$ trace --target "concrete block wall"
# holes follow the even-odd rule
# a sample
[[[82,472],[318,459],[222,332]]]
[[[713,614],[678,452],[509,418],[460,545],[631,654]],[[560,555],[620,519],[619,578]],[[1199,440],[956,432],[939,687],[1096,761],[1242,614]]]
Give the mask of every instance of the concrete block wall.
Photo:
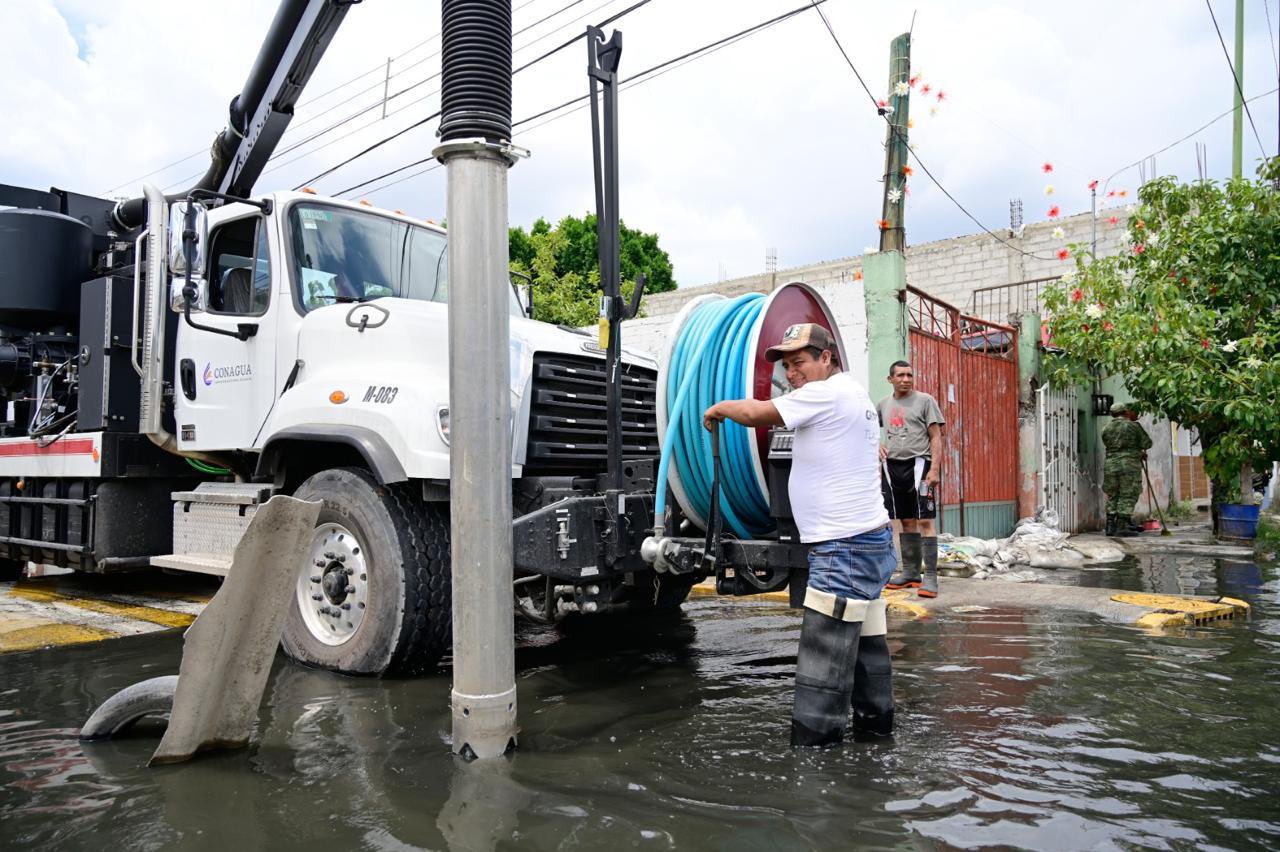
[[[1057,260],[1057,251],[1070,244],[1078,244],[1086,251],[1092,235],[1091,214],[1084,213],[1027,225],[1021,237],[1009,237],[1007,228],[996,232],[1011,245],[1033,255],[1029,257],[982,233],[908,246],[905,252],[908,283],[961,309],[966,309],[974,289],[1063,274],[1074,267],[1073,260]],[[860,255],[779,270],[647,296],[644,301],[644,310],[649,317],[674,314],[690,299],[710,291],[731,297],[751,292],[767,293],[787,282],[801,281],[818,287],[859,282],[864,259]],[[1123,207],[1100,209],[1097,221],[1099,257],[1121,251],[1128,215]],[[1055,238],[1052,231],[1061,226],[1065,233],[1063,239]],[[1117,218],[1115,226],[1109,222],[1112,216]]]

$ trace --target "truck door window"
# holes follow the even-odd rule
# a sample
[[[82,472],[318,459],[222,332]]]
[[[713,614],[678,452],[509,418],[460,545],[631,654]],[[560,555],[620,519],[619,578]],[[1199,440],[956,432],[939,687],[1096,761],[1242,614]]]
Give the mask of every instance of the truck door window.
[[[261,315],[267,310],[270,300],[270,270],[265,227],[261,217],[249,217],[224,224],[215,229],[211,238],[212,251],[211,278],[209,285],[209,312],[242,315]]]
[[[444,302],[448,301],[446,240],[443,235],[421,228],[411,228],[410,247],[408,258],[405,290],[403,295],[407,298],[429,301]]]
[[[291,206],[289,214],[293,280],[298,303],[304,312],[336,303],[362,301],[399,294],[400,272],[408,244],[408,227],[404,223],[379,215],[307,203]]]

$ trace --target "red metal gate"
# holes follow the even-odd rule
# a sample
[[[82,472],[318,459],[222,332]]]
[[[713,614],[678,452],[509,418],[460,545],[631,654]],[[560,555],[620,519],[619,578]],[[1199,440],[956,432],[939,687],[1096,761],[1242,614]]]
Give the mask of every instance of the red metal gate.
[[[909,336],[909,356],[914,368],[917,389],[935,397],[945,418],[940,527],[947,532],[990,538],[1007,536],[1017,521],[1018,401],[1017,333],[1014,328],[965,315],[956,308],[909,286],[904,296]]]

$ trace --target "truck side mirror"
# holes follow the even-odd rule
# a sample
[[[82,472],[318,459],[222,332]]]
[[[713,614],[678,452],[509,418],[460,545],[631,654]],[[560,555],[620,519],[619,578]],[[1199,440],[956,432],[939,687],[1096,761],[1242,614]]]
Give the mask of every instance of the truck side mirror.
[[[191,277],[203,278],[208,231],[207,209],[197,201],[184,200],[171,203],[168,233],[168,264],[171,275],[188,276],[188,239],[192,244]]]
[[[533,279],[527,274],[511,269],[509,271],[510,275],[519,278],[524,284],[523,288],[516,284],[515,280],[511,280],[511,285],[517,301],[520,305],[525,316],[531,319],[534,317],[534,292]]]
[[[191,279],[176,277],[171,279],[170,290],[170,308],[177,313],[182,313],[186,310],[188,294],[191,298],[190,309],[192,313],[204,312],[208,304],[208,282],[202,278]]]

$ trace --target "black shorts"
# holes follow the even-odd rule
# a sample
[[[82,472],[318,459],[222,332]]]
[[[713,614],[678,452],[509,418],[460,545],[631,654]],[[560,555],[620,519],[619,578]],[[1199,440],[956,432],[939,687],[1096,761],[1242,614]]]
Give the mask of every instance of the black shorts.
[[[936,502],[933,490],[924,488],[923,481],[931,466],[931,460],[927,456],[908,459],[886,459],[881,466],[882,491],[886,509],[892,519],[936,519]]]

